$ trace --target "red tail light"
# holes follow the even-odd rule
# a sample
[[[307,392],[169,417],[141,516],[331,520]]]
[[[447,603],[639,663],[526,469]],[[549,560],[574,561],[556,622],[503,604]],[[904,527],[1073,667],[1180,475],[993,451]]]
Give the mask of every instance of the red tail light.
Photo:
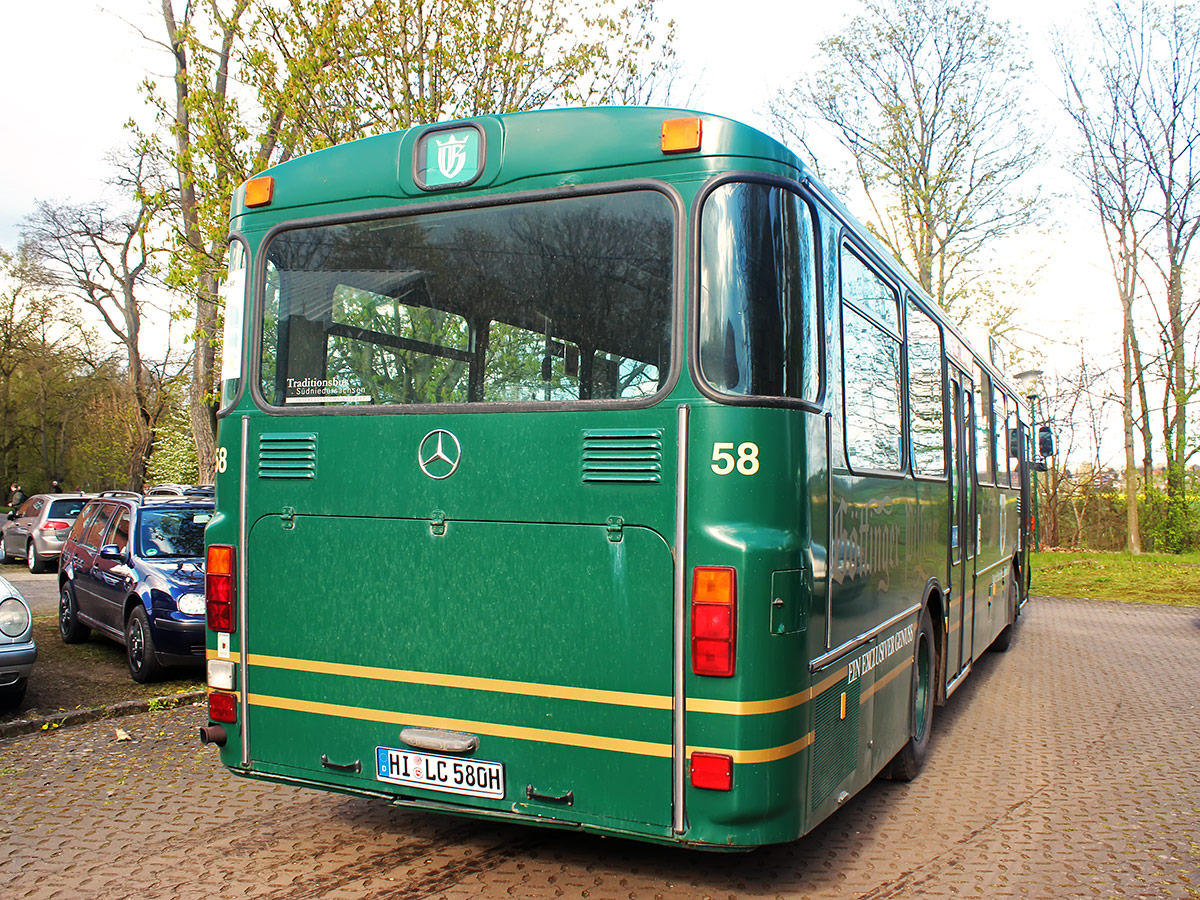
[[[728,791],[732,790],[733,761],[730,755],[701,752],[694,752],[691,757],[691,782],[694,787],[712,790]]]
[[[209,719],[216,722],[233,723],[237,722],[237,695],[218,692],[212,692],[208,695],[209,709]]]
[[[208,628],[214,631],[232,633],[236,628],[236,620],[234,612],[234,590],[235,552],[234,547],[226,545],[210,545],[207,550],[205,589]]]
[[[736,620],[736,571],[729,567],[696,567],[694,571],[691,613],[692,639],[692,666],[694,674],[722,677],[732,676],[735,670]]]
[[[40,526],[40,531],[55,531],[67,529],[71,528],[71,523],[58,520],[49,520]]]

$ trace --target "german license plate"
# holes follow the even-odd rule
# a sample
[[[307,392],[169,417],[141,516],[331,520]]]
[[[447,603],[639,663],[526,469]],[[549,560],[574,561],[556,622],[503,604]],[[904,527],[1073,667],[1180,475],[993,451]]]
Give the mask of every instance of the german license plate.
[[[377,747],[376,779],[384,782],[455,794],[488,798],[503,799],[505,795],[504,765],[497,762],[423,753],[408,749]]]

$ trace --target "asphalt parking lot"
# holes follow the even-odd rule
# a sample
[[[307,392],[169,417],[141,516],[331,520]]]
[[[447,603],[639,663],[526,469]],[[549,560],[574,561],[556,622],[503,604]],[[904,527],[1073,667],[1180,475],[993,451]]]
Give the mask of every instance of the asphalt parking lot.
[[[986,655],[966,684],[937,715],[931,761],[912,784],[876,782],[808,837],[789,845],[738,855],[717,855],[403,811],[373,801],[231,778],[194,736],[204,712],[193,706],[0,740],[0,897],[9,898],[426,898],[890,898],[895,897],[1200,898],[1200,609],[1039,598],[1032,602],[1010,653]]]

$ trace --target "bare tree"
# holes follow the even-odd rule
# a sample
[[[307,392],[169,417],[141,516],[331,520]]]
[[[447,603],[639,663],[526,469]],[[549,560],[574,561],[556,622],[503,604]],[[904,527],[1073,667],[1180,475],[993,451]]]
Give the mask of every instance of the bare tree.
[[[1134,554],[1142,552],[1138,507],[1139,473],[1135,442],[1135,419],[1142,427],[1144,477],[1149,478],[1153,443],[1147,398],[1145,376],[1133,307],[1142,291],[1138,266],[1148,249],[1149,226],[1144,212],[1151,184],[1149,172],[1141,162],[1142,145],[1125,113],[1147,60],[1117,51],[1123,41],[1113,34],[1114,22],[1097,19],[1095,30],[1094,56],[1083,63],[1076,60],[1066,40],[1057,38],[1055,50],[1064,79],[1067,109],[1077,127],[1084,145],[1074,169],[1087,189],[1107,244],[1115,286],[1123,317],[1122,346],[1122,410],[1125,451],[1126,519],[1126,549]],[[1135,415],[1135,385],[1142,414]]]
[[[1105,387],[1109,373],[1095,367],[1087,349],[1081,342],[1078,367],[1046,384],[1046,396],[1042,399],[1044,420],[1054,428],[1056,439],[1056,455],[1049,461],[1049,468],[1044,479],[1039,479],[1042,539],[1051,546],[1082,546],[1086,543],[1084,532],[1090,505],[1100,484],[1104,469],[1102,448],[1108,399]],[[1074,473],[1067,468],[1068,460],[1076,460]],[[1087,462],[1078,462],[1086,456]]]
[[[37,281],[43,287],[65,292],[93,309],[124,350],[129,394],[137,413],[133,420],[132,450],[127,488],[141,491],[153,446],[155,425],[163,413],[162,385],[169,362],[169,347],[164,348],[161,362],[143,352],[144,319],[149,303],[146,294],[155,280],[156,258],[164,252],[152,240],[153,225],[167,200],[149,154],[140,152],[115,161],[119,172],[114,185],[134,202],[128,209],[113,215],[105,202],[80,205],[40,202],[22,230],[22,249],[38,268]]]
[[[981,262],[1000,238],[1025,225],[1040,202],[1036,194],[1022,195],[1019,186],[1042,155],[1020,106],[1027,66],[1010,26],[989,19],[983,0],[867,0],[863,14],[854,18],[844,32],[820,43],[825,64],[812,83],[777,95],[771,111],[777,120],[799,120],[811,109],[827,122],[853,160],[855,175],[873,209],[872,229],[939,304],[959,322],[976,313],[997,331],[1012,313],[991,299],[981,280]],[[970,308],[973,294],[982,301]]]
[[[1196,528],[1190,521],[1186,489],[1186,465],[1200,450],[1188,429],[1188,407],[1200,392],[1195,356],[1196,316],[1200,309],[1200,297],[1185,290],[1185,274],[1190,251],[1200,227],[1200,31],[1200,13],[1193,4],[1113,1],[1095,21],[1095,56],[1081,65],[1060,48],[1070,107],[1085,142],[1084,173],[1108,240],[1124,318],[1126,468],[1132,467],[1133,383],[1137,384],[1142,416],[1145,479],[1150,481],[1151,426],[1133,303],[1145,291],[1153,307],[1159,351],[1154,357],[1163,388],[1161,437],[1166,456],[1167,502],[1166,549],[1178,552],[1193,543]]]

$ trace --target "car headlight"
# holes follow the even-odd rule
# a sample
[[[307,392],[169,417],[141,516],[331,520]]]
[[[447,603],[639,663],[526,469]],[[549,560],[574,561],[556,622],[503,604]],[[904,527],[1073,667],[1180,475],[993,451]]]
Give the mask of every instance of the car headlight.
[[[27,606],[19,599],[9,596],[0,602],[0,632],[9,637],[17,637],[23,634],[29,627],[31,619]]]
[[[178,608],[181,613],[192,615],[204,615],[206,612],[206,606],[205,595],[201,593],[190,593],[180,596],[178,602]]]

